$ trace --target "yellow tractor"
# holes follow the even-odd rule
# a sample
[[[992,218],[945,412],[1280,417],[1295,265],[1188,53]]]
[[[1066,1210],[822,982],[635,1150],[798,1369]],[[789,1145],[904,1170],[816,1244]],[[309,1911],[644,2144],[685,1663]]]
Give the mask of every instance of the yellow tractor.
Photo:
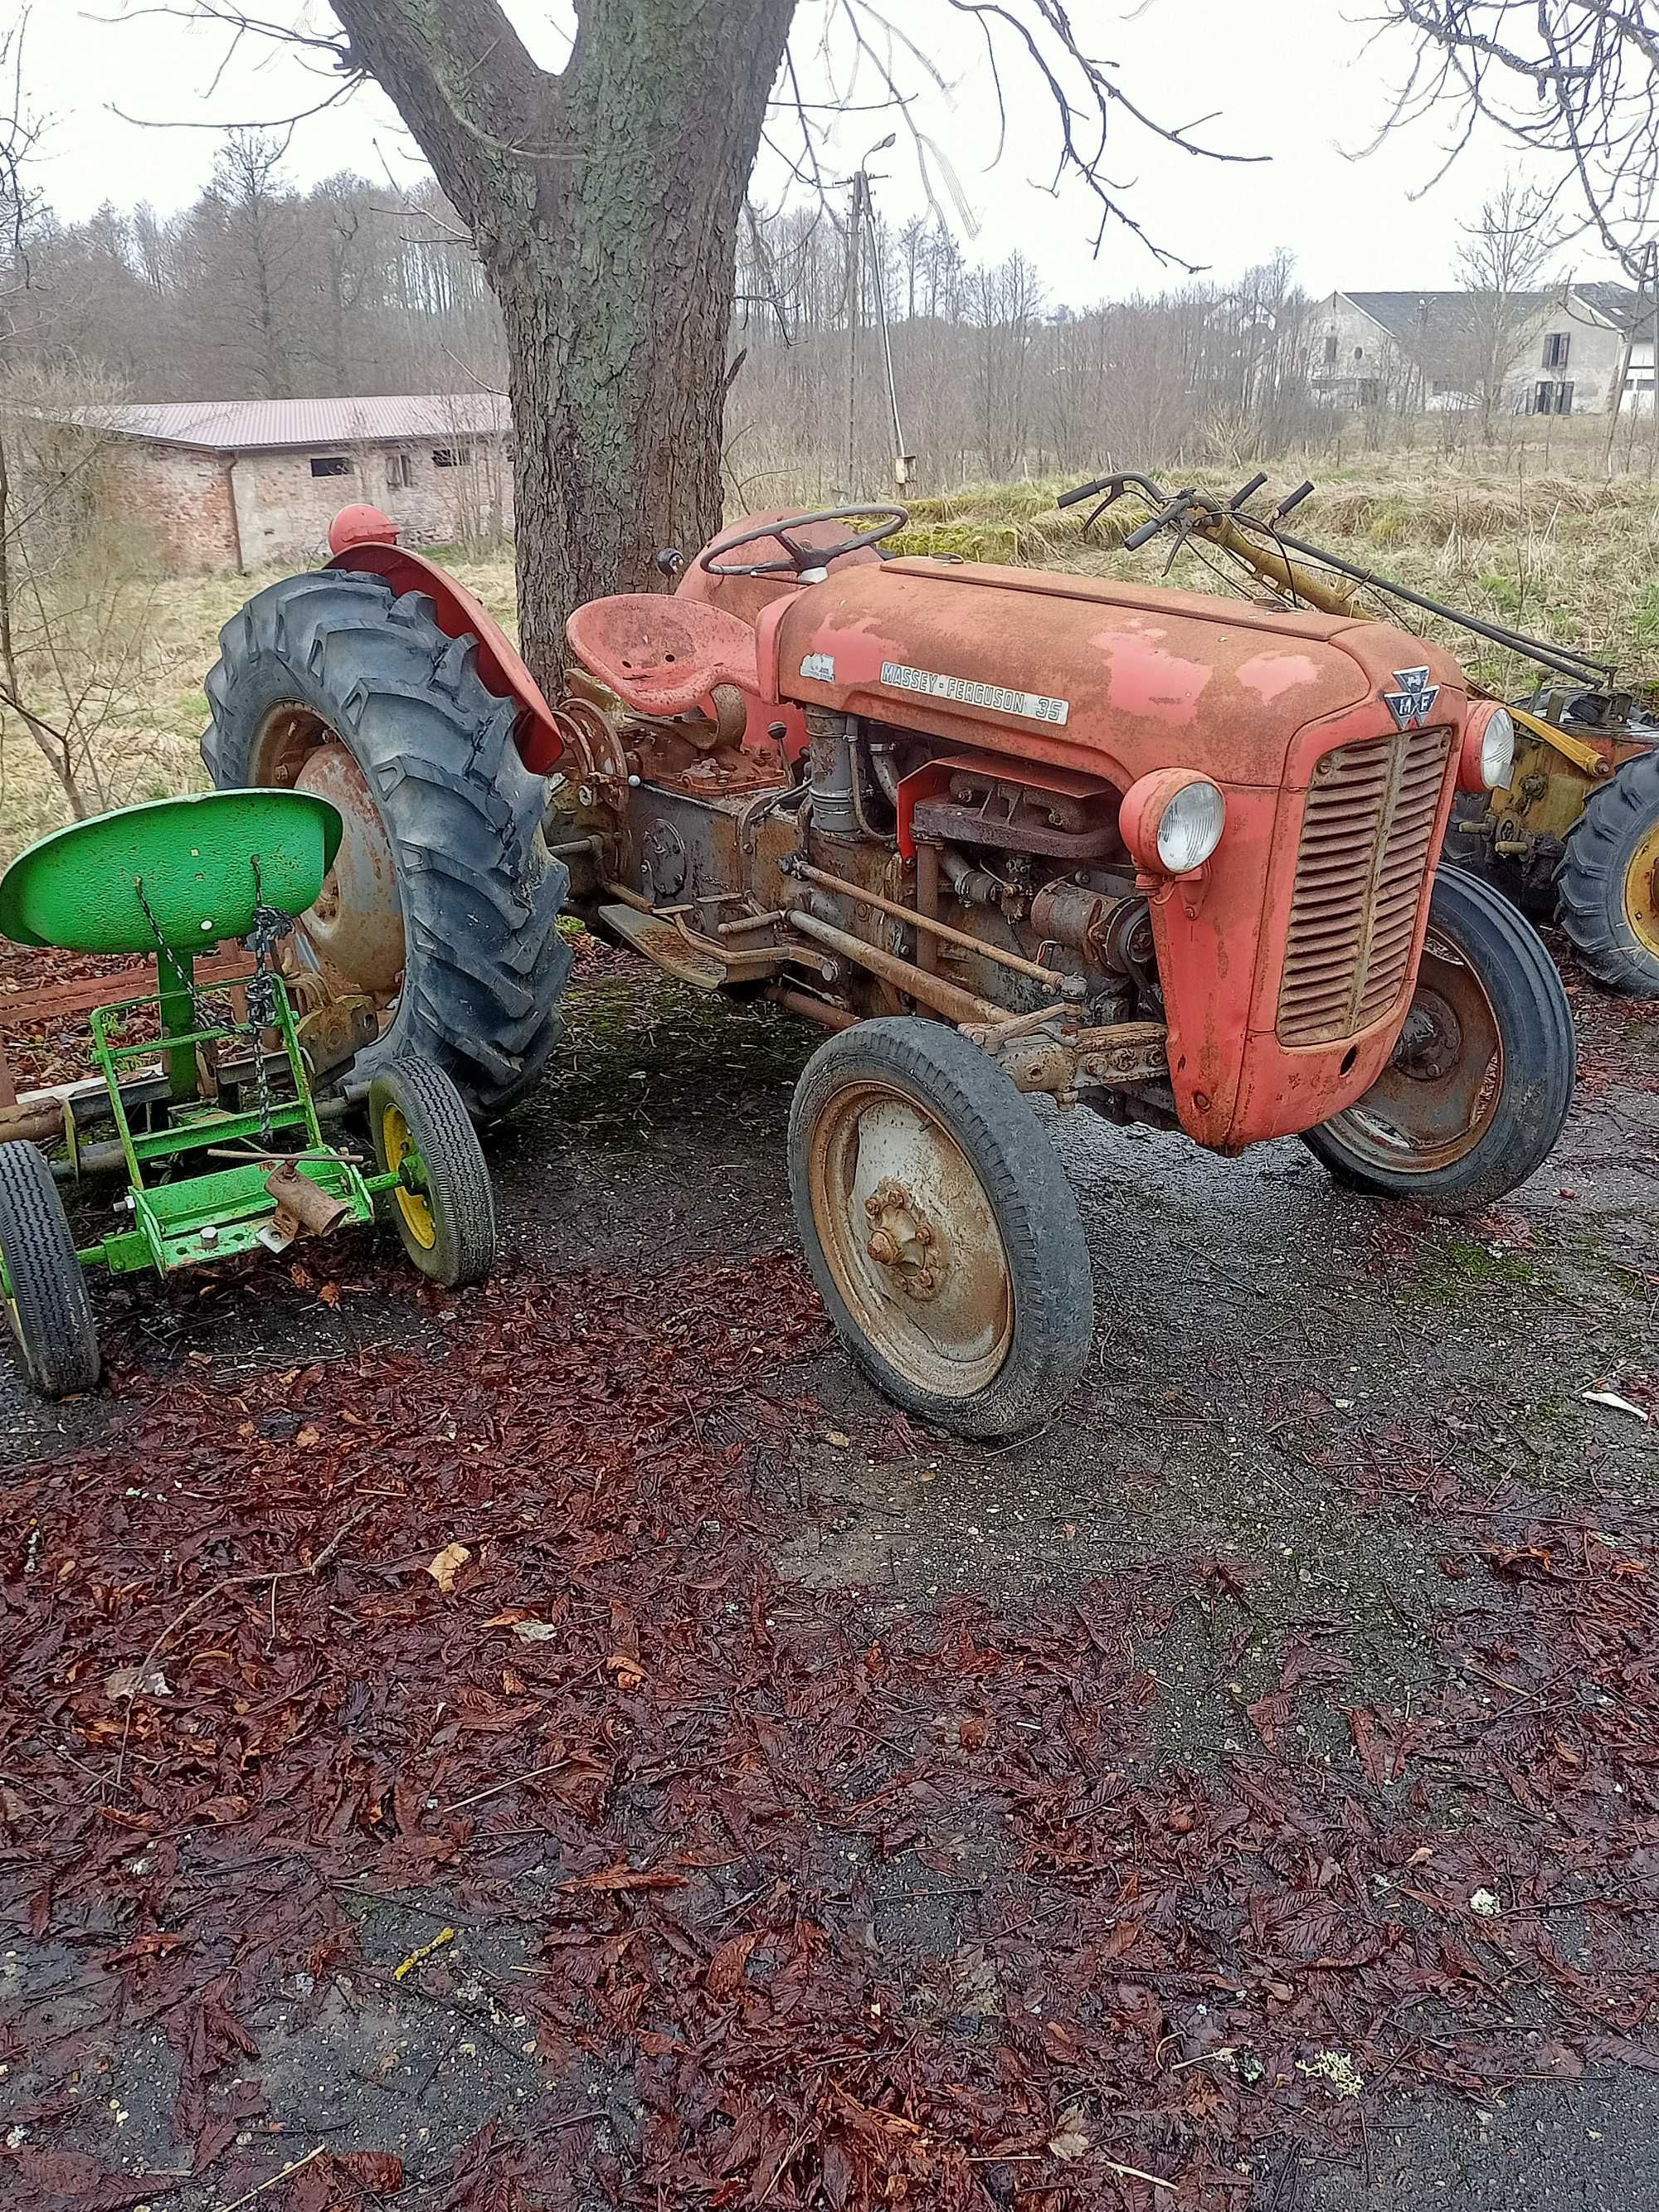
[[[1167,531],[1178,549],[1190,539],[1222,551],[1285,605],[1303,605],[1347,618],[1367,612],[1366,595],[1382,598],[1388,617],[1410,626],[1407,608],[1437,617],[1539,665],[1550,679],[1524,700],[1507,703],[1516,730],[1515,764],[1506,786],[1458,802],[1446,858],[1487,880],[1528,912],[1558,920],[1589,973],[1610,991],[1659,997],[1659,684],[1619,689],[1613,665],[1448,606],[1285,532],[1283,522],[1315,489],[1305,481],[1267,515],[1248,511],[1267,479],[1260,473],[1227,501],[1190,489],[1170,495],[1146,477],[1131,473],[1103,477],[1062,496],[1061,507],[1097,499],[1084,532],[1126,491],[1139,495],[1154,512],[1121,542],[1131,550]],[[1471,681],[1473,696],[1494,696]]]

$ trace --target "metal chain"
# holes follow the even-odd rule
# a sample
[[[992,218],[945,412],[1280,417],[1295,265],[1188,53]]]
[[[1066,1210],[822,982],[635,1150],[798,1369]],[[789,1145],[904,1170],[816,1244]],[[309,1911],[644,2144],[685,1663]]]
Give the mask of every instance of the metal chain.
[[[264,902],[260,863],[258,854],[251,855],[255,898],[253,926],[247,940],[255,957],[255,972],[245,987],[248,1020],[252,1034],[253,1073],[261,1137],[270,1142],[274,1101],[261,1031],[277,1026],[276,986],[271,956],[281,939],[293,932],[294,918]],[[158,963],[171,970],[175,984],[181,980],[179,969],[144,891],[143,878],[135,878],[135,891],[158,948]],[[191,975],[189,988],[192,1030],[204,1030],[212,1025],[204,992]]]
[[[246,986],[247,1014],[253,1030],[254,1079],[262,1139],[270,1141],[273,1100],[261,1032],[276,1025],[276,985],[270,957],[281,939],[293,931],[293,919],[264,902],[259,860],[257,854],[252,856],[255,897],[254,923],[248,941],[255,958],[255,973]]]

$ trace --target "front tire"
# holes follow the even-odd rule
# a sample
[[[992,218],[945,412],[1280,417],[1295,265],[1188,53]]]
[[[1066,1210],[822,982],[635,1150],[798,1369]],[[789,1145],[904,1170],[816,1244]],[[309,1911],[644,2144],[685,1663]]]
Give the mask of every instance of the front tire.
[[[403,1172],[405,1179],[390,1191],[391,1211],[409,1260],[423,1275],[448,1289],[482,1283],[491,1273],[497,1243],[493,1190],[482,1146],[458,1088],[440,1068],[414,1057],[404,1057],[382,1070],[369,1086],[368,1110],[377,1165],[381,1172]]]
[[[362,574],[328,569],[282,580],[256,595],[221,633],[221,658],[205,681],[213,718],[201,750],[216,786],[311,788],[341,808],[347,835],[323,893],[295,939],[330,994],[361,994],[378,1009],[381,1030],[356,1060],[358,1082],[410,1053],[436,1063],[452,1076],[475,1111],[498,1112],[534,1085],[556,1037],[556,1006],[572,957],[557,925],[570,878],[543,838],[545,782],[524,767],[513,737],[519,708],[483,687],[472,638],[449,639],[438,627],[432,599]]]
[[[1369,1092],[1352,1107],[1304,1134],[1304,1142],[1340,1181],[1376,1194],[1413,1200],[1454,1213],[1489,1206],[1526,1181],[1549,1158],[1572,1099],[1577,1050],[1570,1009],[1559,975],[1535,929],[1499,892],[1455,868],[1442,866],[1436,877],[1417,990],[1394,1058]]]
[[[1659,747],[1626,760],[1611,778],[1590,791],[1583,813],[1569,834],[1556,881],[1561,923],[1590,975],[1607,989],[1634,996],[1659,996]]]
[[[0,1258],[5,1265],[4,1310],[30,1380],[43,1395],[53,1398],[92,1389],[98,1382],[101,1360],[84,1276],[64,1208],[45,1158],[32,1142],[0,1143]]]
[[[999,1437],[1031,1426],[1049,1414],[1083,1371],[1092,1343],[1094,1311],[1087,1248],[1075,1199],[1058,1159],[1021,1093],[987,1055],[953,1030],[930,1020],[899,1016],[867,1020],[825,1041],[808,1062],[795,1091],[788,1127],[791,1189],[800,1237],[822,1297],[848,1349],[884,1395],[927,1421],[971,1437]]]

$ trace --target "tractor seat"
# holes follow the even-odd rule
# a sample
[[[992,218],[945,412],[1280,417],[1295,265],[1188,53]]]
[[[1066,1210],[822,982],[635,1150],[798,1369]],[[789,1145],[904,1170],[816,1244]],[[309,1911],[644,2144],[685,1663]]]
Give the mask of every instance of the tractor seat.
[[[629,594],[602,598],[579,607],[568,619],[567,634],[571,647],[586,667],[638,714],[668,718],[692,711],[720,684],[733,684],[753,695],[758,689],[756,634],[750,627],[720,608],[678,595]]]

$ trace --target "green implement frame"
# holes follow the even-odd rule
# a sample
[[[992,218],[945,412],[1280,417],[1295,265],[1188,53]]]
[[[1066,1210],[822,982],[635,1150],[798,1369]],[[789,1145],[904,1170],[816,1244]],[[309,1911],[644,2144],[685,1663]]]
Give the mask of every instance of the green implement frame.
[[[288,1240],[275,1224],[281,1209],[313,1205],[294,1176],[319,1193],[331,1226],[370,1222],[381,1191],[424,1188],[424,1162],[412,1148],[393,1170],[370,1175],[324,1139],[287,987],[266,964],[270,933],[317,898],[340,841],[341,820],[331,805],[308,794],[261,790],[210,793],[139,806],[73,825],[32,847],[0,880],[0,927],[19,941],[82,952],[151,952],[157,961],[157,991],[96,1007],[89,1016],[93,1048],[125,1169],[129,1225],[76,1251],[81,1264],[120,1273],[172,1269]],[[247,993],[248,1017],[207,1020],[193,966],[198,947],[267,932]],[[161,1036],[131,1036],[136,1018],[155,1009]],[[12,1295],[4,1252],[0,1249],[0,1293]],[[153,1071],[159,1054],[166,1096],[157,1099]],[[198,1173],[180,1172],[206,1157],[216,1163]],[[232,1069],[223,1048],[244,1048]]]
[[[292,1097],[240,1111],[198,1099],[197,1055],[228,1042],[246,1041],[255,1054],[264,1053],[264,1034],[252,1022],[193,1028],[195,1000],[189,954],[162,953],[161,992],[99,1007],[91,1015],[94,1059],[106,1082],[112,1120],[126,1164],[131,1226],[80,1251],[82,1262],[125,1273],[153,1266],[161,1272],[240,1252],[264,1241],[279,1200],[268,1187],[274,1169],[284,1164],[348,1211],[351,1222],[370,1222],[377,1194],[395,1187],[418,1188],[422,1163],[411,1152],[394,1172],[367,1176],[323,1138],[286,988],[279,975],[266,980]],[[161,1126],[135,1129],[123,1093],[122,1066],[155,1056],[155,1042],[117,1042],[112,1036],[149,1006],[160,1006],[171,1106]],[[239,1146],[252,1147],[247,1163],[161,1182],[146,1181],[146,1169],[173,1168],[189,1156]],[[280,1154],[270,1148],[278,1132],[297,1133],[301,1149]]]

